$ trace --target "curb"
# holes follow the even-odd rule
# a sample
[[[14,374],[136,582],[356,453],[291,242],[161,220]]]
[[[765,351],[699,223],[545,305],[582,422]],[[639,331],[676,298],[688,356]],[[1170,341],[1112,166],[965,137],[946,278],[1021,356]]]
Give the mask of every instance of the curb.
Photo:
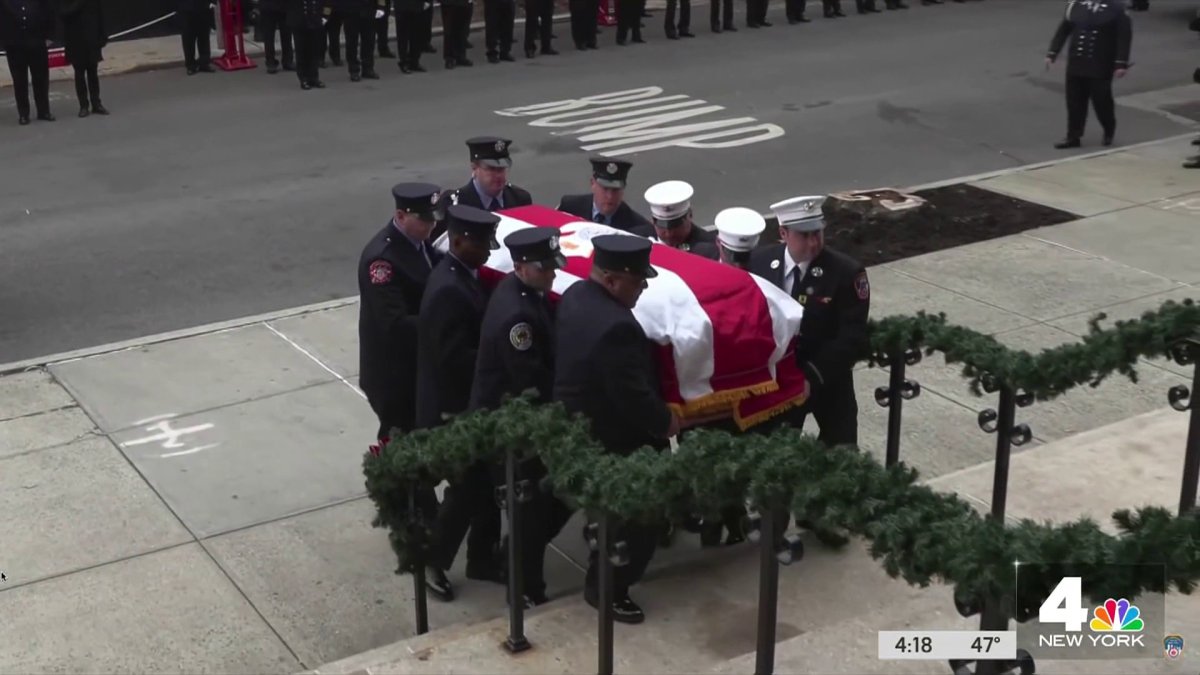
[[[150,63],[138,63],[127,68],[115,69],[106,73],[100,73],[105,77],[116,76],[177,68],[183,66],[185,62],[181,54],[178,58]],[[261,47],[257,46],[253,49],[247,49],[246,54],[248,58],[262,58],[265,53]],[[570,13],[552,15],[552,23],[556,24],[569,21]],[[471,23],[469,29],[470,33],[481,32],[485,27],[485,21]],[[444,33],[443,27],[439,26],[432,30],[431,36],[438,36]],[[517,17],[514,21],[514,26],[519,25],[523,26],[526,20],[522,17]],[[12,82],[0,84],[0,89],[12,88]],[[214,58],[218,56],[215,44],[213,46]],[[247,45],[251,44],[258,45],[250,40],[246,40]],[[394,37],[388,40],[390,44],[395,42]],[[0,375],[4,371],[0,370]]]
[[[303,306],[167,332],[61,353],[36,357],[0,365],[0,376],[41,368],[54,364],[77,360],[186,338],[215,333],[325,310],[334,309],[358,303],[359,295]],[[1034,170],[1069,162],[1105,156],[1143,147],[1186,139],[1195,136],[1195,131],[1170,137],[1037,163],[948,179],[901,189],[908,192],[977,181],[989,178]],[[768,229],[775,220],[773,212],[761,214],[768,222]]]

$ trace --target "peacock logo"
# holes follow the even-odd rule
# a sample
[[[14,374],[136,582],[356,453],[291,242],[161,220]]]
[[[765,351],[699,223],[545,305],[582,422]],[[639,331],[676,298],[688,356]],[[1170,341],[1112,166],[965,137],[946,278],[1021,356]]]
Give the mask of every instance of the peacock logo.
[[[1090,622],[1090,628],[1095,631],[1141,632],[1144,627],[1144,622],[1140,615],[1140,609],[1123,598],[1119,600],[1109,598],[1101,605],[1094,608],[1093,617]]]

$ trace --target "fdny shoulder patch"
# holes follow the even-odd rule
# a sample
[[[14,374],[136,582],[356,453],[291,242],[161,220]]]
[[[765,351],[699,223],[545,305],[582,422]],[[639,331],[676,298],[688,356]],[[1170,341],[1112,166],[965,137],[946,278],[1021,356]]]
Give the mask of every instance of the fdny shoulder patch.
[[[854,284],[855,290],[858,298],[865,301],[869,299],[870,291],[869,282],[865,271],[859,273],[855,279]]]
[[[526,322],[520,322],[512,327],[509,334],[510,342],[515,349],[519,351],[527,351],[533,346],[533,333],[531,325]]]
[[[393,269],[390,263],[384,260],[376,260],[369,265],[369,275],[371,284],[376,285],[381,285],[389,283],[393,276]]]

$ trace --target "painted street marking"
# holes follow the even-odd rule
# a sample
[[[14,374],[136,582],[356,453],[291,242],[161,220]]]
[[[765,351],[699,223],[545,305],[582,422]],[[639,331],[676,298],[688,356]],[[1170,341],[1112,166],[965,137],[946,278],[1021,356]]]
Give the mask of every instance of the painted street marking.
[[[161,448],[169,450],[175,450],[186,448],[177,452],[170,452],[159,455],[160,458],[168,458],[192,454],[205,450],[219,447],[220,443],[205,444],[189,448],[187,443],[180,440],[183,436],[209,430],[215,426],[211,423],[205,423],[179,429],[172,428],[170,421],[176,414],[166,414],[152,417],[136,422],[136,426],[151,422],[155,422],[144,427],[146,432],[157,432],[145,437],[121,443],[122,448],[158,442]]]
[[[1164,207],[1167,210],[1181,210],[1200,213],[1200,197],[1195,197],[1193,198],[1185,199],[1169,204]]]
[[[726,110],[721,106],[679,94],[664,95],[662,87],[653,86],[498,110],[496,114],[508,117],[534,117],[528,126],[550,129],[553,136],[576,136],[584,151],[602,151],[605,155],[614,156],[674,147],[701,149],[721,149],[738,147],[782,137],[786,133],[781,126],[761,122],[753,117],[737,117],[680,124],[675,123]]]

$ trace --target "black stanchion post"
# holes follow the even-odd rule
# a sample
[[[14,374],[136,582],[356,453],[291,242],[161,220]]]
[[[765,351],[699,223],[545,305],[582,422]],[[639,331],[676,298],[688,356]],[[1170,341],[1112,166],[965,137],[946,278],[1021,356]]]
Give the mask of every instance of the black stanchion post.
[[[421,486],[419,481],[413,480],[410,484],[408,499],[410,526],[409,534],[415,543],[414,549],[416,552],[413,571],[415,609],[416,617],[416,630],[418,635],[429,633],[427,597],[427,590],[425,580],[425,566],[427,550],[427,543],[423,518],[424,514],[417,508],[417,493]]]
[[[1015,424],[1015,411],[1017,407],[1027,407],[1033,403],[1032,395],[1019,393],[1007,383],[996,383],[992,378],[985,376],[982,383],[984,390],[990,393],[999,390],[998,410],[986,409],[978,414],[978,424],[984,432],[997,434],[992,500],[991,518],[1002,523],[1005,517],[1011,450],[1012,446],[1023,446],[1033,438],[1028,424]],[[1008,629],[1008,618],[1003,609],[998,598],[982,598],[980,631],[1003,631]],[[976,660],[975,675],[998,675],[1015,667],[1022,660],[1030,660],[1028,654],[1021,654],[1019,649],[1018,661],[990,660]]]
[[[1193,378],[1191,390],[1185,385],[1177,385],[1171,388],[1168,393],[1169,402],[1174,409],[1182,412],[1190,410],[1189,428],[1187,438],[1179,507],[1180,515],[1197,508],[1197,491],[1200,484],[1200,405],[1196,402],[1200,391],[1200,336],[1188,338],[1173,346],[1171,350],[1172,357],[1180,366],[1193,365]]]
[[[519,653],[531,647],[524,634],[524,597],[522,563],[521,557],[523,544],[522,519],[520,512],[529,496],[526,486],[527,481],[518,482],[517,455],[511,448],[506,451],[505,468],[505,484],[502,495],[508,521],[508,586],[510,631],[505,643],[506,649],[511,653]]]
[[[599,675],[613,675],[613,633],[614,623],[612,606],[613,602],[613,566],[610,554],[611,523],[608,513],[601,513],[598,522],[597,545],[598,573],[598,615],[599,619],[598,636],[599,657],[598,670]]]
[[[889,367],[889,385],[875,389],[875,399],[878,405],[888,408],[888,418],[886,444],[886,466],[890,467],[896,465],[899,460],[902,405],[902,400],[915,398],[920,395],[920,385],[915,381],[906,379],[906,366],[918,364],[921,359],[920,349],[911,349],[905,351],[895,350],[875,358],[878,362]]]
[[[779,514],[765,506],[760,506],[759,535],[760,561],[757,635],[756,666],[755,675],[769,675],[773,674],[776,636],[778,584],[779,569],[776,555],[775,522]]]

